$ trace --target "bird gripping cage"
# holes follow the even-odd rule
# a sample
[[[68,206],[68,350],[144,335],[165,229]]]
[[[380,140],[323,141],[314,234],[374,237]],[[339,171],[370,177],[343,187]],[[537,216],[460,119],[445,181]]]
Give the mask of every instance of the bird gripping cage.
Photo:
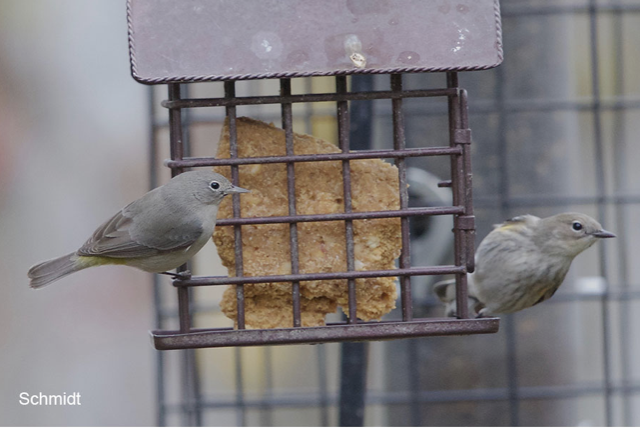
[[[219,219],[217,224],[235,228],[235,277],[183,277],[173,281],[178,291],[180,331],[152,331],[156,349],[169,349],[347,341],[497,332],[498,319],[469,319],[467,304],[467,273],[474,271],[474,222],[471,186],[470,132],[467,115],[467,93],[459,87],[457,71],[489,69],[500,64],[502,57],[499,5],[497,0],[460,0],[455,2],[324,0],[267,1],[261,0],[199,0],[186,3],[175,0],[128,0],[128,15],[131,68],[134,79],[144,84],[169,84],[169,97],[163,104],[169,111],[170,146],[171,160],[167,162],[174,176],[191,167],[230,166],[232,183],[239,184],[239,165],[278,163],[287,165],[288,216],[241,217],[239,195],[233,195],[233,219]],[[341,213],[301,215],[296,212],[295,183],[295,163],[341,161],[345,209]],[[352,211],[350,159],[394,159],[398,172],[400,209],[379,211]],[[291,275],[243,276],[242,225],[289,224]],[[238,157],[236,106],[280,104],[287,151],[285,156]],[[366,271],[355,269],[353,220],[400,217],[402,247],[398,269]],[[299,273],[297,225],[301,222],[338,221],[345,223],[346,271]],[[329,102],[337,103],[339,153],[293,154],[292,103]],[[228,120],[230,157],[225,159],[184,157],[182,109],[223,106]],[[441,147],[406,148],[404,134],[403,99],[442,97],[448,98],[449,144]],[[453,215],[454,264],[446,266],[411,266],[409,222],[410,216]],[[349,151],[349,100],[392,100],[393,149]],[[452,206],[409,208],[405,158],[429,156],[449,157],[452,176],[439,184],[452,189]],[[245,329],[244,286],[255,283],[291,283],[293,324],[290,328]],[[347,321],[319,327],[301,327],[300,288],[301,281],[347,280],[348,296]],[[193,329],[190,322],[189,287],[235,284],[236,288],[237,329],[223,328]],[[412,316],[411,276],[452,274],[456,276],[457,319],[417,319]],[[399,277],[402,320],[363,322],[357,319],[356,278]],[[291,94],[291,77],[336,76],[336,93]],[[403,89],[403,73],[447,71],[447,88],[411,90]],[[235,96],[235,81],[248,79],[280,79],[280,94],[271,96]],[[390,76],[390,91],[348,91],[347,74],[385,74]],[[220,98],[182,98],[181,83],[224,81],[225,96]]]

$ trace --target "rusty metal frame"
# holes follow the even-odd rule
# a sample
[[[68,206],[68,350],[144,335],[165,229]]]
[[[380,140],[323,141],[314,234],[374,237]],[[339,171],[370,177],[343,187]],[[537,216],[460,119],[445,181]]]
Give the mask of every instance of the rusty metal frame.
[[[279,344],[374,340],[423,336],[492,333],[498,330],[499,322],[497,318],[470,320],[466,304],[458,306],[458,319],[413,319],[410,279],[413,275],[456,275],[458,302],[466,302],[467,293],[466,272],[472,272],[475,228],[471,195],[470,131],[468,127],[466,91],[458,86],[457,72],[448,72],[446,89],[403,90],[401,74],[390,74],[390,91],[348,92],[346,76],[336,76],[336,93],[292,95],[290,79],[280,79],[280,95],[259,97],[236,97],[234,80],[224,82],[225,94],[223,98],[191,99],[182,97],[180,83],[169,84],[169,98],[161,104],[169,110],[171,157],[166,163],[174,176],[191,167],[208,167],[226,165],[231,166],[231,180],[237,185],[239,181],[238,165],[286,162],[288,175],[289,216],[242,218],[239,199],[235,194],[233,201],[233,218],[219,220],[218,225],[234,226],[237,277],[205,276],[177,279],[173,282],[177,289],[180,327],[178,331],[158,330],[151,333],[157,350],[228,346],[249,346]],[[297,162],[321,162],[342,160],[345,213],[321,215],[300,215],[296,213],[294,193],[295,176],[293,166]],[[400,209],[374,212],[351,212],[349,160],[371,158],[393,158],[399,171]],[[343,272],[319,273],[298,273],[297,223],[311,221],[344,221],[346,225],[347,270]],[[237,158],[236,106],[250,104],[280,104],[286,143],[286,155],[254,158]],[[290,228],[292,275],[243,276],[242,225],[288,223]],[[367,271],[356,271],[354,265],[352,221],[356,219],[387,218],[401,218],[402,248],[398,269]],[[316,155],[293,155],[292,103],[326,101],[336,101],[340,153]],[[229,123],[230,145],[230,159],[185,157],[182,109],[213,106],[225,107]],[[403,99],[414,97],[447,97],[449,108],[449,146],[407,149],[404,140]],[[265,282],[292,282],[293,324],[291,328],[260,330],[245,330],[244,285]],[[409,216],[454,215],[453,235],[455,252],[454,265],[412,267],[410,261]],[[418,156],[450,157],[451,177],[440,184],[452,188],[453,203],[450,207],[409,208],[404,159]],[[319,327],[301,328],[299,282],[323,279],[347,279],[350,296],[346,322]],[[349,152],[349,100],[371,100],[392,99],[393,149]],[[236,285],[238,318],[236,331],[222,328],[192,329],[188,288],[229,284]],[[399,277],[402,320],[366,323],[356,319],[355,278]]]

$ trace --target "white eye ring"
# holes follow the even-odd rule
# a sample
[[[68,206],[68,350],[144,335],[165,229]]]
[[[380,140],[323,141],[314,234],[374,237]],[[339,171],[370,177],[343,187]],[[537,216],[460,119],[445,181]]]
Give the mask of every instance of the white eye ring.
[[[583,228],[583,227],[582,223],[578,221],[574,221],[572,224],[572,229],[577,232],[581,231]]]
[[[218,190],[220,187],[220,183],[216,181],[212,181],[209,186],[210,186],[210,188],[214,190]]]

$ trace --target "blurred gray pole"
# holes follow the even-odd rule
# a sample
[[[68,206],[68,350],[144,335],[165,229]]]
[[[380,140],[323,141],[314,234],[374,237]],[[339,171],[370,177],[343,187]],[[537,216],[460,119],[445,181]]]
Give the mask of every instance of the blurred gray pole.
[[[346,342],[341,345],[341,367],[339,413],[339,426],[363,426],[365,406],[368,342]],[[350,150],[363,150],[371,148],[373,101],[351,101],[350,112]],[[353,91],[373,91],[373,75],[354,75],[351,81]]]
[[[351,426],[364,426],[364,419],[366,388],[367,358],[369,346],[368,342],[346,342],[341,345],[341,375],[339,412],[339,425],[344,427]]]

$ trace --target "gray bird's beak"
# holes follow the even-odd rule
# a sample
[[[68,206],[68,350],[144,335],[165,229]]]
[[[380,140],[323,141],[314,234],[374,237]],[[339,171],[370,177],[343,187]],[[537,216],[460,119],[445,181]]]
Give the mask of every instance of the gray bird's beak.
[[[592,233],[592,236],[594,236],[598,238],[614,238],[617,236],[613,233],[603,229]]]
[[[233,187],[225,191],[225,194],[238,193],[246,193],[251,192],[248,190],[240,187],[234,186]]]

